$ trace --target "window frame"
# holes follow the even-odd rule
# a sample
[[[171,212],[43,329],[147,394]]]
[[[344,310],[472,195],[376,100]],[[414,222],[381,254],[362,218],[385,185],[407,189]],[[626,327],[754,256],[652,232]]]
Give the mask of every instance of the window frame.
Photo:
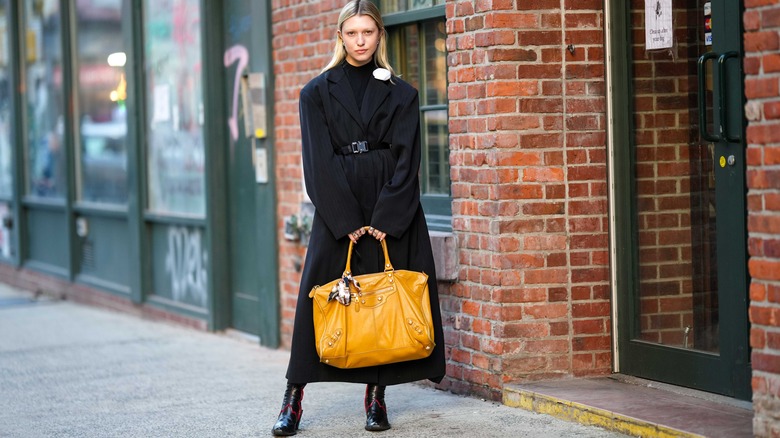
[[[450,194],[446,195],[440,194],[421,194],[421,202],[425,211],[427,224],[430,230],[452,232],[452,205],[451,184],[450,180]],[[386,32],[391,33],[397,28],[415,23],[420,29],[424,23],[442,19],[446,20],[446,12],[444,3],[427,8],[389,13],[383,16]],[[449,104],[448,98],[445,103],[433,105],[420,104],[420,119],[421,141],[424,151],[427,151],[427,137],[423,131],[425,112],[445,110],[449,120],[448,108]],[[421,164],[421,185],[426,185],[429,172],[427,153],[423,153]],[[417,61],[420,66],[421,87],[423,88],[426,68],[425,59],[425,51],[420,51],[420,57]],[[447,135],[447,147],[449,152],[449,129]],[[444,78],[448,77],[446,70]],[[448,163],[447,170],[451,169]]]

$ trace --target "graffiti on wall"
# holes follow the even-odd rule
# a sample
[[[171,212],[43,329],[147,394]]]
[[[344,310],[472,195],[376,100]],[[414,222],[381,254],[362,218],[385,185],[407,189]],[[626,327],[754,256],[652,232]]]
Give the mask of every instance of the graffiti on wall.
[[[180,226],[170,226],[168,230],[168,244],[165,262],[166,273],[170,274],[172,297],[175,301],[192,303],[205,306],[207,302],[207,252],[202,249],[201,229],[190,229]]]
[[[232,140],[237,140],[239,135],[238,126],[238,108],[239,88],[241,80],[241,76],[248,64],[249,57],[247,48],[242,45],[234,45],[226,50],[224,54],[224,64],[226,68],[235,63],[237,63],[234,82],[232,105],[232,112],[228,122],[229,127]]]

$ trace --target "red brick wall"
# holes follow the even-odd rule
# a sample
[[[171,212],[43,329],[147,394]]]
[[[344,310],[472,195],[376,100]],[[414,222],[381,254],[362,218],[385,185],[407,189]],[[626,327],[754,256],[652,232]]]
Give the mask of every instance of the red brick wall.
[[[780,238],[780,128],[780,3],[776,0],[745,0],[744,30],[746,86],[745,91],[747,99],[746,112],[749,122],[747,133],[748,196],[749,268],[752,279],[750,290],[750,311],[753,378],[754,435],[764,437],[780,437]]]
[[[446,4],[447,17],[453,213],[453,228],[459,240],[460,278],[443,304],[447,341],[451,349],[447,387],[495,398],[506,381],[609,373],[611,367],[608,276],[603,19],[602,2],[593,0],[495,0],[491,2],[453,1]],[[572,43],[574,54],[565,48]]]

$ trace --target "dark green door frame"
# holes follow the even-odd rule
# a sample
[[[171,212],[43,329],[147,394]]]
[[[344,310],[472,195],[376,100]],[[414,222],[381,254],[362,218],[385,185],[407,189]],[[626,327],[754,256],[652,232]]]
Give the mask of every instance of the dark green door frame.
[[[13,148],[13,198],[10,203],[13,209],[12,247],[16,250],[11,262],[18,268],[26,257],[22,236],[26,233],[26,223],[21,201],[24,191],[24,155],[18,145],[23,145],[25,136],[23,127],[26,126],[26,118],[24,114],[22,102],[23,97],[18,90],[23,90],[25,80],[23,75],[21,51],[22,29],[22,9],[20,3],[16,1],[7,1],[6,5],[8,9],[8,45],[11,68],[9,69],[12,95],[11,128],[12,132],[11,137],[13,144],[18,146]]]
[[[205,120],[204,133],[206,141],[207,170],[206,174],[207,244],[209,259],[209,329],[220,330],[235,326],[233,300],[239,278],[233,278],[231,267],[246,265],[233,257],[251,257],[249,271],[251,293],[258,295],[258,301],[245,301],[249,309],[242,313],[253,320],[253,334],[258,336],[262,345],[273,347],[279,346],[279,310],[276,217],[276,197],[274,180],[273,127],[273,73],[271,52],[271,5],[269,1],[234,0],[227,2],[212,2],[201,0],[203,15],[203,36],[204,84],[222,84],[218,86],[207,86],[204,92]],[[258,184],[253,179],[243,182],[250,195],[247,201],[256,206],[254,213],[243,217],[231,218],[229,213],[236,210],[230,207],[233,174],[228,175],[230,150],[246,150],[246,144],[232,145],[227,123],[232,102],[228,97],[234,81],[235,66],[225,67],[224,52],[231,43],[226,42],[226,23],[229,11],[245,19],[250,18],[247,46],[251,47],[248,68],[250,72],[264,72],[266,76],[266,137],[261,139],[242,139],[254,153],[255,148],[265,148],[268,165],[268,183]],[[254,220],[247,228],[252,235],[231,236],[236,221]],[[238,243],[252,246],[242,255],[230,247]],[[237,121],[239,126],[244,127],[243,114]]]
[[[224,12],[222,2],[201,0],[202,36],[202,46],[204,97],[204,118],[209,122],[204,124],[206,163],[206,202],[207,220],[206,235],[209,258],[208,269],[208,325],[211,330],[220,330],[229,326],[229,297],[226,292],[229,288],[229,279],[226,262],[228,253],[227,240],[227,231],[226,174],[225,153],[228,135],[226,127],[225,96],[221,87],[208,84],[224,84],[225,76],[222,55],[224,46],[222,17]]]
[[[743,61],[744,57],[743,38],[743,1],[713,1],[713,14],[725,18],[723,26],[714,26],[713,33],[715,48],[721,56],[712,67],[721,73],[716,75],[720,88],[721,112],[715,115],[722,127],[721,140],[715,143],[716,206],[718,204],[717,263],[719,289],[721,326],[729,329],[728,333],[721,336],[721,353],[734,361],[729,377],[736,397],[749,400],[751,396],[751,374],[749,339],[749,275],[747,267],[747,241],[746,136],[746,129]]]
[[[146,120],[145,108],[142,104],[146,87],[143,60],[142,1],[130,1],[123,4],[123,16],[130,16],[132,24],[127,30],[124,38],[132,42],[127,45],[129,51],[126,55],[130,67],[126,69],[126,79],[129,91],[126,103],[127,116],[128,202],[127,207],[129,248],[128,248],[130,300],[138,305],[144,301],[144,291],[151,290],[151,268],[148,263],[143,263],[151,245],[148,235],[145,231],[144,210],[146,203],[146,163],[144,127],[143,121]]]
[[[60,0],[60,9],[62,16],[62,47],[63,69],[63,93],[65,97],[64,119],[65,123],[64,132],[64,144],[67,188],[65,210],[65,220],[67,232],[68,278],[72,283],[79,268],[78,263],[80,250],[76,233],[74,205],[77,199],[76,188],[76,151],[77,145],[75,135],[75,111],[77,106],[78,96],[73,66],[79,67],[76,61],[74,46],[76,46],[74,29],[75,21],[75,4],[68,0]]]
[[[228,173],[223,191],[227,202],[227,228],[228,255],[220,262],[225,263],[229,287],[223,291],[230,297],[230,306],[225,313],[229,315],[230,327],[257,336],[262,346],[277,347],[280,341],[279,326],[278,254],[274,160],[273,85],[273,71],[271,39],[271,1],[229,0],[223,3],[223,44],[220,54],[224,53],[222,93],[229,98],[223,104],[224,111],[223,128],[228,116],[234,117],[237,129],[235,138],[226,134],[224,138],[223,156]],[[244,101],[257,93],[263,93],[265,104],[265,135],[255,136],[254,120],[242,110],[250,106]],[[256,163],[258,153],[264,154],[267,180],[258,182]],[[249,74],[265,74],[265,88],[250,90]]]
[[[715,142],[715,158],[734,156],[735,165],[722,167],[715,162],[718,215],[718,234],[717,238],[719,283],[720,354],[665,346],[637,340],[639,332],[638,316],[638,272],[636,251],[638,247],[635,218],[636,205],[633,194],[632,165],[635,159],[632,136],[633,122],[631,107],[632,87],[629,78],[631,29],[627,6],[622,0],[606,0],[608,29],[608,67],[611,155],[610,175],[612,191],[612,215],[614,223],[611,235],[613,251],[613,296],[617,301],[614,308],[616,322],[613,326],[617,333],[616,370],[624,373],[723,394],[747,400],[751,397],[747,311],[748,276],[747,272],[744,144],[726,140]],[[742,54],[742,2],[712,0],[714,49],[719,53],[737,52],[736,57],[724,62],[727,99],[726,131],[733,137],[744,137]],[[714,114],[716,126],[721,116]],[[719,83],[716,78],[715,89],[718,94]],[[718,68],[716,61],[710,68]]]
[[[272,1],[265,0],[262,7],[258,8],[259,26],[255,26],[258,30],[258,38],[263,49],[256,58],[252,67],[266,72],[266,116],[267,136],[261,146],[266,148],[268,160],[268,183],[258,195],[257,213],[263,217],[264,229],[259,228],[258,250],[264,255],[266,278],[260,277],[261,283],[267,283],[263,289],[261,300],[271,304],[261,306],[260,336],[262,345],[276,349],[281,343],[280,328],[281,320],[280,316],[279,253],[277,226],[277,193],[275,181],[275,149],[274,108],[275,84],[272,43],[273,36],[272,15]]]

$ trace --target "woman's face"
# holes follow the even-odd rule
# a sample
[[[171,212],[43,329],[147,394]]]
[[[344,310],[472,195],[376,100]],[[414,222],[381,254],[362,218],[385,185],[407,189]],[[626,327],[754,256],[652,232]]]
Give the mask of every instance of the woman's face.
[[[378,47],[381,35],[376,22],[369,15],[356,15],[343,22],[339,35],[344,43],[346,51],[346,58],[347,62],[354,66],[360,66],[364,65],[373,59],[373,56]]]

